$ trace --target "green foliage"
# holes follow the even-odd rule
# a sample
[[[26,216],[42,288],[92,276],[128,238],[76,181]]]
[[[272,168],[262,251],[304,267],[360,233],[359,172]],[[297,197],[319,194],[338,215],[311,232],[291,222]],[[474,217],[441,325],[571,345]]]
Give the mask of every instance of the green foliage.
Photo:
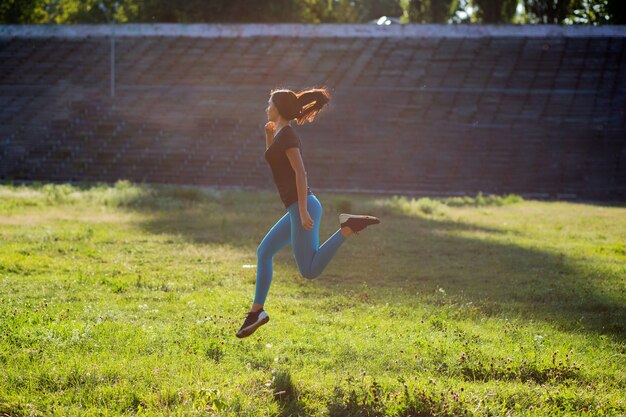
[[[619,21],[619,9],[616,10],[615,4],[621,4],[622,12],[626,9],[625,2],[612,2],[609,0],[572,0],[571,5],[571,12],[563,21],[564,23],[571,24],[592,24],[594,25],[610,23],[613,21]],[[626,22],[623,18],[620,22]]]
[[[426,197],[422,197],[417,199],[413,198],[408,198],[405,196],[393,196],[389,201],[388,206],[398,210],[400,212],[406,214],[441,214],[445,212],[445,205],[437,200]]]
[[[8,0],[0,2],[0,23],[39,23],[38,18],[39,11],[44,0]]]
[[[144,23],[198,23],[202,22],[241,23],[276,23],[280,22],[321,23],[366,23],[382,16],[401,17],[401,22],[426,23],[468,22],[475,23],[510,23],[514,21],[522,23],[594,24],[611,23],[622,24],[626,22],[626,6],[622,0],[256,0],[252,2],[245,0],[214,1],[192,0],[175,3],[165,0],[103,0],[107,13],[100,8],[101,0],[8,0],[0,3],[0,23],[55,23],[60,24],[83,23],[105,23],[112,20],[121,23],[131,22]],[[518,3],[524,6],[524,13],[516,15]]]
[[[117,180],[112,188],[105,183],[85,184],[79,184],[53,183],[43,184],[36,182],[29,186],[22,185],[14,187],[11,193],[7,187],[0,187],[0,196],[11,194],[12,198],[6,200],[2,203],[5,208],[13,207],[71,205],[91,203],[103,206],[154,209],[177,209],[217,200],[220,193],[216,191],[189,186],[158,185],[146,186],[139,184],[134,184],[127,180]],[[233,197],[226,195],[226,199]]]
[[[466,196],[439,198],[422,197],[418,198],[411,198],[404,196],[400,196],[394,195],[382,205],[404,214],[413,215],[417,214],[428,215],[445,215],[449,212],[448,207],[478,207],[501,206],[513,204],[524,201],[521,196],[513,194],[503,196],[495,195],[485,195],[480,192],[474,197]]]
[[[555,24],[561,23],[567,15],[570,8],[570,0],[523,0],[526,11],[531,18],[530,21],[534,23]]]
[[[510,194],[501,196],[492,194],[485,195],[481,192],[478,192],[475,197],[466,196],[456,197],[450,197],[442,199],[442,203],[448,206],[455,207],[469,206],[473,207],[490,206],[500,206],[518,203],[524,201],[522,197],[515,194]]]
[[[478,10],[477,17],[480,22],[489,24],[496,23],[510,23],[513,19],[518,2],[518,0],[474,0]]]
[[[608,0],[607,9],[609,15],[609,19],[611,23],[616,24],[626,24],[626,2],[618,0]]]
[[[115,0],[27,0],[23,1],[15,0],[9,0],[0,6],[0,23],[28,23],[47,24],[52,23],[61,24],[84,23],[106,23],[109,17],[120,23],[132,21],[138,14],[138,7],[142,0],[117,0],[118,8],[114,10]],[[110,12],[111,16],[107,17],[106,13],[98,6],[102,2]]]
[[[447,23],[456,5],[456,2],[452,0],[411,0],[409,4],[408,13],[410,21],[417,23]]]
[[[286,22],[318,23],[323,22],[343,22],[347,23],[366,22],[384,15],[391,16],[400,16],[402,10],[397,0],[297,0],[256,0],[252,2],[245,0],[214,1],[190,0],[174,4],[166,0],[118,0],[118,9],[114,8],[115,0],[105,0],[104,3],[111,16],[107,15],[99,6],[100,0],[33,0],[21,2],[16,0],[10,0],[0,5],[0,22],[5,23],[106,23],[110,18],[118,22],[175,23],[219,22],[223,23]]]

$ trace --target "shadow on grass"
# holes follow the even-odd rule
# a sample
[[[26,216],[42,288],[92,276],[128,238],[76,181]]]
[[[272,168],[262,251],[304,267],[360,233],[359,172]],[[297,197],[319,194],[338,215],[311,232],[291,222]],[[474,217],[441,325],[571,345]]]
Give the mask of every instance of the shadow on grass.
[[[493,236],[514,235],[510,230],[478,226],[442,217],[432,218],[405,214],[405,210],[371,205],[374,198],[365,196],[353,199],[363,203],[369,213],[380,217],[383,222],[361,235],[350,238],[329,266],[343,275],[340,280],[324,279],[325,272],[315,281],[322,286],[345,289],[347,285],[364,283],[372,289],[386,287],[397,293],[392,302],[410,302],[410,294],[434,292],[441,288],[449,295],[480,307],[487,316],[511,309],[530,319],[551,321],[566,330],[606,334],[621,342],[626,341],[626,304],[614,293],[608,293],[594,282],[605,281],[621,282],[618,273],[595,264],[591,265],[566,256],[489,238]],[[138,225],[147,231],[156,234],[177,234],[194,243],[222,243],[250,250],[252,258],[262,238],[285,211],[276,193],[265,191],[250,193],[246,191],[205,189],[196,187],[137,185],[119,181],[110,196],[102,185],[92,198],[98,202],[128,209],[151,213],[150,219]],[[320,244],[336,229],[336,221],[330,219],[340,212],[353,210],[350,198],[324,194],[319,196],[324,208],[320,237]],[[48,189],[51,198],[63,200],[64,190]],[[428,200],[421,210],[436,211],[439,203]],[[477,199],[458,200],[449,205],[472,205]],[[81,187],[88,195],[93,186]],[[462,236],[465,232],[472,232],[471,236]],[[484,204],[496,204],[498,199]]]
[[[450,296],[479,306],[486,315],[495,315],[507,310],[513,310],[530,319],[549,321],[566,330],[583,332],[588,331],[609,335],[621,342],[626,341],[626,304],[614,293],[608,293],[597,282],[608,280],[620,282],[619,272],[594,265],[589,265],[559,253],[552,253],[501,241],[464,237],[457,235],[468,230],[486,232],[484,228],[476,229],[471,225],[444,220],[388,218],[386,233],[403,234],[403,238],[385,239],[382,231],[373,232],[368,238],[374,245],[374,255],[381,261],[371,264],[369,270],[358,268],[362,272],[358,280],[366,283],[369,288],[400,285],[399,298],[406,300],[402,290],[415,295],[415,291],[436,293],[440,287]],[[389,282],[376,278],[383,275],[398,278]],[[501,234],[501,231],[488,231],[487,234]],[[377,239],[384,239],[383,243],[375,244]]]
[[[280,408],[279,412],[279,416],[305,416],[309,415],[305,405],[300,398],[300,394],[292,379],[290,371],[284,368],[277,369],[273,377],[272,386],[274,394],[274,399],[278,404]]]

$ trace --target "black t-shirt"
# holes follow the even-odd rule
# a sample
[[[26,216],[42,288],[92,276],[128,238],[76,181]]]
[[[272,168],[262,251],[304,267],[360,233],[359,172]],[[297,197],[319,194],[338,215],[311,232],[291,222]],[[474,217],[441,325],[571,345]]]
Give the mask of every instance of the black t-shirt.
[[[270,147],[266,150],[264,155],[271,168],[273,178],[281,198],[286,208],[298,200],[296,181],[296,175],[286,154],[286,150],[293,147],[299,148],[302,154],[301,144],[300,140],[293,129],[290,125],[286,125],[276,134]],[[307,194],[312,194],[310,188],[307,183]]]

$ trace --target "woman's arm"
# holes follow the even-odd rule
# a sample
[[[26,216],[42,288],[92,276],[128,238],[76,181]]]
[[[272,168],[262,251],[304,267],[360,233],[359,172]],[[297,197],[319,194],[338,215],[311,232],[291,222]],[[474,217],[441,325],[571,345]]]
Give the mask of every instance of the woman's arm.
[[[293,147],[286,150],[286,154],[295,173],[296,177],[296,183],[298,198],[298,203],[299,211],[303,226],[308,230],[313,224],[313,220],[311,219],[307,209],[307,177],[300,151],[298,147]]]
[[[269,148],[273,140],[273,134],[267,134],[266,132],[266,151]]]

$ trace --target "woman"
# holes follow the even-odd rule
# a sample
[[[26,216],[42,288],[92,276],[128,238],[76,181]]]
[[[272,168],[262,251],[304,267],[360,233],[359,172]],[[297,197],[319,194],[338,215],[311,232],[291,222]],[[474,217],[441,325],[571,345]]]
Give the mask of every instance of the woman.
[[[257,268],[255,297],[251,308],[242,326],[236,336],[241,338],[249,336],[259,327],[269,321],[269,317],[263,308],[272,278],[272,260],[275,253],[290,244],[300,272],[305,278],[311,279],[319,276],[344,241],[353,233],[357,233],[369,225],[381,222],[374,216],[343,214],[339,215],[340,227],[322,246],[318,244],[319,227],[322,214],[322,206],[307,184],[307,178],[301,154],[301,143],[290,122],[295,119],[297,124],[301,125],[306,121],[312,122],[320,111],[326,106],[330,99],[328,92],[325,88],[303,90],[297,93],[284,89],[272,90],[266,111],[269,120],[265,126],[266,138],[265,158],[270,166],[280,197],[287,211],[270,230],[262,240],[257,251]]]

